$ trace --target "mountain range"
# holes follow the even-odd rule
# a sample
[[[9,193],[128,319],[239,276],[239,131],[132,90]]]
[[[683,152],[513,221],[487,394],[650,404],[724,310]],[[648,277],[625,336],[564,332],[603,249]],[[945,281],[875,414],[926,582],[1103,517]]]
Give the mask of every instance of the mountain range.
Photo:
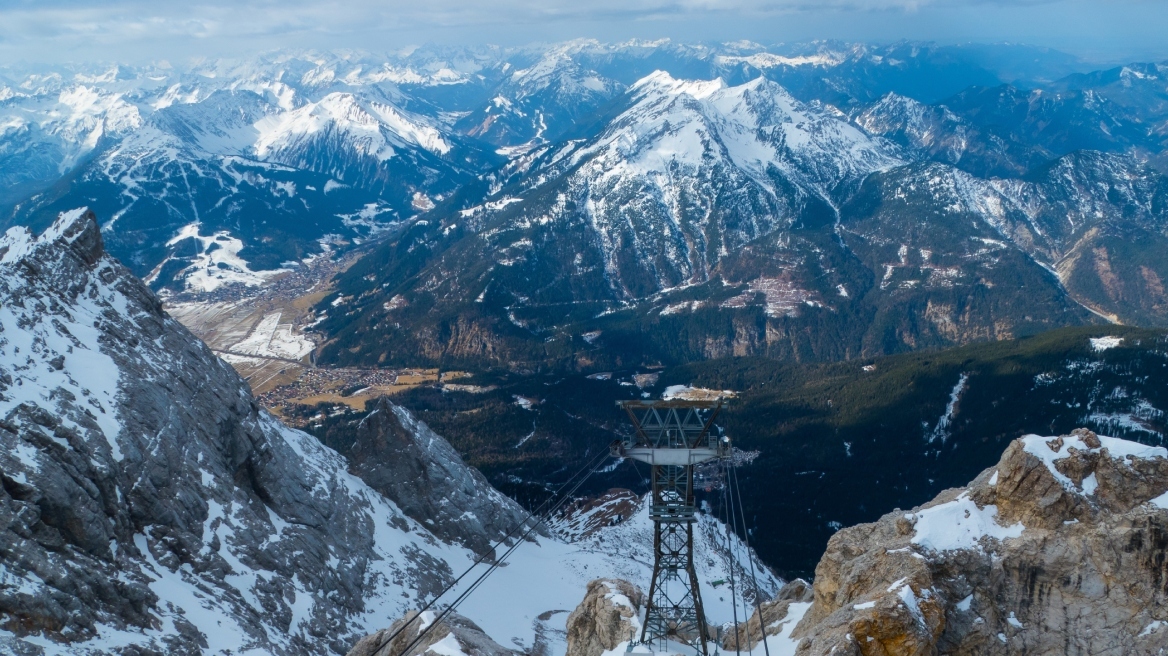
[[[518,48],[428,46],[395,53],[287,52],[190,66],[11,66],[0,78],[0,316],[0,648],[23,654],[219,651],[240,646],[278,654],[345,653],[354,642],[416,609],[563,483],[567,463],[588,461],[627,427],[613,401],[707,389],[733,397],[721,423],[743,449],[744,520],[761,557],[783,577],[809,575],[832,534],[968,482],[1024,430],[1052,435],[1085,426],[1113,436],[1164,445],[1164,327],[1168,325],[1164,63],[1134,63],[1100,71],[1059,52],[1021,46],[791,44],[578,41]],[[614,462],[588,483],[582,501],[535,536],[462,614],[490,640],[532,653],[562,652],[562,621],[593,577],[648,578],[651,544],[644,475],[632,462]],[[730,609],[720,580],[745,564],[726,554],[712,484],[698,525],[707,610],[721,622]],[[282,425],[251,392],[335,373],[354,379],[292,400]],[[220,357],[267,372],[249,384]],[[199,337],[227,335],[213,352]],[[256,313],[264,327],[233,322]],[[764,573],[768,596],[782,582]]]
[[[733,355],[830,360],[1032,334],[1046,329],[1104,321],[1164,325],[1164,177],[1153,161],[1126,145],[1094,143],[1095,151],[1053,137],[1060,118],[1019,116],[1013,134],[1005,134],[968,108],[971,95],[998,104],[993,93],[965,94],[964,118],[944,104],[930,105],[891,92],[852,114],[818,100],[804,101],[764,76],[732,87],[722,80],[685,80],[657,71],[634,83],[581,138],[533,148],[492,175],[490,188],[465,189],[418,221],[400,228],[336,280],[335,293],[321,303],[322,329],[329,339],[321,358],[341,364],[379,363],[574,369],[676,363]],[[1027,120],[1045,123],[1047,136],[1029,134]]]
[[[317,257],[381,236],[452,223],[465,211],[477,216],[461,228],[476,229],[519,197],[530,211],[554,203],[553,179],[578,185],[588,173],[568,169],[614,165],[634,176],[646,162],[616,162],[636,154],[614,140],[653,111],[663,121],[695,121],[721,144],[763,150],[726,152],[681,176],[678,189],[636,189],[616,184],[604,193],[659,193],[664,204],[685,185],[695,185],[672,220],[686,224],[704,205],[726,206],[733,224],[727,243],[686,244],[692,262],[680,268],[668,259],[688,256],[668,243],[693,238],[689,227],[667,235],[638,225],[640,259],[658,258],[648,279],[613,280],[611,298],[568,291],[573,301],[621,301],[704,280],[721,261],[737,256],[738,247],[788,228],[824,222],[822,201],[839,211],[869,173],[925,161],[939,162],[983,180],[1024,178],[1081,149],[1121,155],[1125,168],[1159,164],[1165,101],[1157,65],[1147,63],[1098,72],[1057,51],[1019,46],[941,46],[911,42],[882,46],[829,42],[766,46],[754,43],[690,44],[664,41],[609,44],[586,40],[523,48],[425,47],[394,53],[274,53],[244,61],[210,61],[180,69],[172,66],[14,67],[0,71],[0,205],[8,223],[44,229],[59,212],[86,204],[99,214],[110,250],[159,291],[230,295],[226,288],[253,289]],[[678,165],[704,157],[696,143],[650,144],[647,131],[634,151],[684,147]],[[779,123],[804,120],[816,139],[782,145]],[[750,117],[731,106],[747,97],[772,107],[752,106]],[[727,89],[707,98],[703,82],[717,80]],[[669,100],[701,96],[704,109]],[[836,153],[844,140],[865,152]],[[1146,194],[1128,200],[1151,207],[1155,201]],[[1101,184],[1133,172],[1113,171]],[[617,238],[610,227],[600,240]]]

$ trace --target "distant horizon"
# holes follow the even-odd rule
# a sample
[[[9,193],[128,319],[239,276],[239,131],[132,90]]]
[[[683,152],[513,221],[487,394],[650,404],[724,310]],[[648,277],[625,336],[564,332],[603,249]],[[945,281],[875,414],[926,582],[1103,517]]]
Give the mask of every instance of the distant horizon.
[[[613,0],[546,0],[534,6],[527,0],[495,0],[471,5],[453,0],[435,0],[425,4],[391,0],[290,0],[277,4],[271,0],[195,0],[182,6],[139,0],[19,0],[0,9],[0,65],[115,63],[134,65],[165,61],[186,63],[204,59],[246,59],[278,49],[336,51],[347,49],[384,53],[424,44],[472,47],[494,45],[507,49],[588,38],[607,43],[667,38],[678,43],[722,43],[745,40],[768,44],[834,41],[883,45],[904,41],[935,43],[942,46],[1015,44],[1057,50],[1094,66],[1168,60],[1168,6],[1148,0],[1119,0],[1107,3],[1078,0],[822,0],[648,0],[633,6]]]
[[[429,41],[381,49],[349,47],[287,46],[209,55],[128,59],[88,59],[66,60],[32,59],[0,60],[0,70],[10,70],[25,67],[96,71],[118,66],[138,69],[151,68],[189,70],[211,62],[244,63],[270,58],[321,55],[329,55],[344,59],[365,57],[406,59],[418,51],[430,48],[474,51],[496,49],[507,55],[549,48],[576,42],[618,47],[665,42],[686,46],[759,48],[771,51],[822,44],[841,47],[864,46],[879,48],[907,45],[931,46],[941,48],[1018,48],[1040,50],[1069,57],[1084,70],[1104,70],[1131,64],[1168,64],[1168,46],[1160,56],[1138,57],[1093,57],[1042,44],[1012,41],[941,41],[933,39],[854,40],[825,38],[793,41],[760,42],[752,39],[685,39],[666,37],[656,38],[600,39],[592,37],[577,37],[557,40],[547,40],[505,45],[498,43],[448,43]]]

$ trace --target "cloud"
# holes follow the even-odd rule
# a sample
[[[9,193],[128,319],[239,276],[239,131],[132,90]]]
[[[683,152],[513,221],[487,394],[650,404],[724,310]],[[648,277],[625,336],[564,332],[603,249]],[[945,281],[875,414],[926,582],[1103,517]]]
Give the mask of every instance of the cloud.
[[[322,0],[196,0],[186,3],[138,0],[10,0],[0,7],[0,59],[117,60],[232,55],[279,47],[354,47],[383,50],[430,40],[512,44],[571,36],[668,36],[674,34],[700,38],[731,37],[736,31],[778,35],[780,39],[837,37],[848,33],[871,40],[928,36],[930,32],[961,34],[962,22],[985,26],[985,35],[992,39],[996,32],[1015,39],[1018,26],[993,24],[1041,17],[1044,11],[1060,18],[1064,31],[1076,31],[1075,16],[1082,15],[1077,27],[1094,28],[1091,5],[1106,4],[1107,16],[1131,13],[1156,16],[1159,3],[1132,0],[1106,3],[1068,0],[645,0],[636,3],[625,0]],[[1036,25],[1031,29],[1037,40],[1047,37],[1052,28]]]

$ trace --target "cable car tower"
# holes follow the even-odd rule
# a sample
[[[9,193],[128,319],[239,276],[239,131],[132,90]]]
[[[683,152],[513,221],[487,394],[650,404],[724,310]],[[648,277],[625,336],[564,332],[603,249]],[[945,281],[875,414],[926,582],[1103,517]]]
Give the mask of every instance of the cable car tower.
[[[712,400],[635,400],[618,402],[632,420],[635,430],[631,437],[613,442],[609,449],[612,456],[632,459],[650,464],[652,491],[650,516],[654,524],[654,566],[640,643],[651,645],[659,641],[673,640],[690,646],[703,656],[707,655],[706,641],[712,638],[708,631],[694,564],[693,543],[693,525],[696,520],[693,465],[730,456],[729,438],[719,439],[710,430],[724,402],[720,399]]]

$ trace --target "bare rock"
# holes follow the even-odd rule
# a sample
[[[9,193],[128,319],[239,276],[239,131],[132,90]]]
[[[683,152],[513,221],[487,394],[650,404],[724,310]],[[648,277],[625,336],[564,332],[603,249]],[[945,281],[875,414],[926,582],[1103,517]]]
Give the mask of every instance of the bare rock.
[[[997,466],[984,471],[966,488],[946,490],[930,503],[909,512],[893,512],[876,522],[847,528],[834,535],[816,570],[813,605],[791,635],[801,656],[839,655],[1014,654],[1168,654],[1168,450],[1102,436],[1081,429],[1056,439],[1029,435],[1010,443]]]
[[[629,582],[617,579],[598,579],[589,583],[584,600],[569,616],[567,622],[567,656],[598,656],[605,651],[616,648],[619,644],[640,635],[641,625],[638,616],[643,598],[642,592]]]
[[[811,585],[802,579],[795,579],[782,587],[776,597],[772,601],[763,602],[744,625],[739,626],[737,630],[723,635],[722,648],[727,651],[752,650],[761,640],[764,626],[766,635],[779,635],[784,629],[784,620],[788,620],[792,604],[804,604],[813,600],[813,591]]]
[[[431,611],[424,612],[420,619],[410,622],[419,614],[413,610],[389,628],[364,637],[348,652],[347,656],[419,656],[423,654],[433,654],[437,656],[448,656],[452,653],[460,653],[469,656],[517,656],[519,652],[508,649],[493,641],[475,623],[456,613],[450,613],[413,645],[419,634],[432,625],[438,615]],[[408,621],[408,626],[399,634],[395,635]],[[409,648],[408,654],[404,651]]]
[[[490,551],[492,543],[503,538],[530,517],[518,503],[494,489],[478,470],[466,465],[453,447],[405,409],[382,397],[372,412],[359,423],[354,443],[342,452],[350,463],[350,471],[391,500],[407,515],[426,526],[440,539],[461,543],[480,554]],[[542,536],[547,531],[537,529]]]

